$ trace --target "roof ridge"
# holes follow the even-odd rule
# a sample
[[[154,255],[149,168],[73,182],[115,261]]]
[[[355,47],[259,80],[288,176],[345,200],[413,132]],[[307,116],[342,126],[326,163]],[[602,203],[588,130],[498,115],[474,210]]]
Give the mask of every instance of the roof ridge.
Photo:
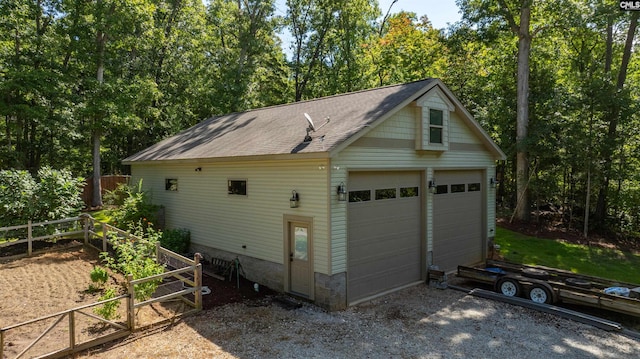
[[[318,101],[323,100],[358,94],[386,89],[394,87],[404,86],[420,82],[423,82],[435,79],[430,77],[428,78],[402,83],[387,85],[380,87],[376,87],[349,92],[330,95],[301,101],[297,101],[281,104],[272,105],[270,106],[244,110],[245,111],[239,111],[212,116],[212,118],[226,117],[231,115],[255,112],[271,109],[282,107],[290,106],[298,104],[310,103]]]

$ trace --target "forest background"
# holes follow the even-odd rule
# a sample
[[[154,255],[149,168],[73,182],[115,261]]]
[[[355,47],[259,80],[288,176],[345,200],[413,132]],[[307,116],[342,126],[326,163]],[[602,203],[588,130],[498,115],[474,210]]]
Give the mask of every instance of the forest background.
[[[44,166],[70,170],[74,175],[99,179],[100,175],[128,173],[120,160],[211,116],[433,77],[442,79],[505,152],[508,160],[497,163],[498,205],[523,220],[544,218],[539,214],[548,212],[566,228],[640,238],[640,63],[636,28],[640,11],[623,11],[618,0],[456,0],[463,18],[443,30],[434,29],[426,15],[380,9],[376,0],[286,0],[286,9],[275,10],[275,0],[95,0],[1,0],[0,9],[0,169],[27,170],[35,175]],[[284,44],[279,34],[288,33]]]

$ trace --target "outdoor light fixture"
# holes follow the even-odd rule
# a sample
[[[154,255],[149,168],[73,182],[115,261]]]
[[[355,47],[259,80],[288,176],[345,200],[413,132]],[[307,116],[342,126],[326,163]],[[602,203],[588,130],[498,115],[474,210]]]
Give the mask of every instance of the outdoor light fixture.
[[[202,171],[202,167],[198,167],[194,169],[196,170],[195,171],[197,172],[201,172]]]
[[[299,197],[298,193],[294,190],[292,192],[292,196],[290,199],[290,208],[297,208],[299,205]]]
[[[434,194],[436,193],[437,189],[436,183],[434,178],[434,180],[430,180],[428,183],[428,187],[430,192]]]
[[[338,201],[346,201],[347,194],[344,182],[341,182],[337,187],[337,191]]]
[[[490,186],[491,188],[495,188],[498,182],[494,177],[491,177],[490,180]]]

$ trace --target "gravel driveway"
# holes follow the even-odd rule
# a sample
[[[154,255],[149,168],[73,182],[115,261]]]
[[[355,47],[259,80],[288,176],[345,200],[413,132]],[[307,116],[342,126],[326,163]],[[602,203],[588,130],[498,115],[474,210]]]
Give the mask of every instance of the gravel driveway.
[[[605,331],[583,324],[507,304],[470,296],[458,291],[433,289],[422,284],[340,312],[328,313],[314,306],[306,304],[296,309],[287,309],[275,302],[268,300],[258,303],[226,305],[185,319],[172,326],[158,329],[83,355],[93,358],[376,358],[616,358],[639,358],[640,342],[617,333]]]

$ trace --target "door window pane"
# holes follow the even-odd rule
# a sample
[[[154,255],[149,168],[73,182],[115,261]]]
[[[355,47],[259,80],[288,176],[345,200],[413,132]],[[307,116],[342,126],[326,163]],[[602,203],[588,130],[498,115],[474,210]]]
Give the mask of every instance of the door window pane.
[[[419,196],[419,187],[402,187],[404,188],[400,188],[400,197],[402,198],[411,197],[415,197]]]
[[[392,199],[396,198],[396,189],[394,188],[390,188],[388,189],[376,189],[375,194],[376,198],[374,199],[379,200],[388,199]]]
[[[349,191],[349,202],[361,202],[370,201],[371,199],[371,191],[369,190],[361,190],[357,191]]]
[[[307,260],[308,246],[308,235],[306,227],[302,227],[294,226],[295,245],[294,252],[294,259]]]
[[[468,191],[470,192],[479,191],[481,190],[481,186],[480,183],[469,183],[468,186]]]
[[[448,185],[437,185],[436,188],[436,193],[434,194],[444,194],[448,193]]]
[[[465,188],[467,186],[464,184],[452,184],[451,187],[451,193],[456,193],[465,192]]]

